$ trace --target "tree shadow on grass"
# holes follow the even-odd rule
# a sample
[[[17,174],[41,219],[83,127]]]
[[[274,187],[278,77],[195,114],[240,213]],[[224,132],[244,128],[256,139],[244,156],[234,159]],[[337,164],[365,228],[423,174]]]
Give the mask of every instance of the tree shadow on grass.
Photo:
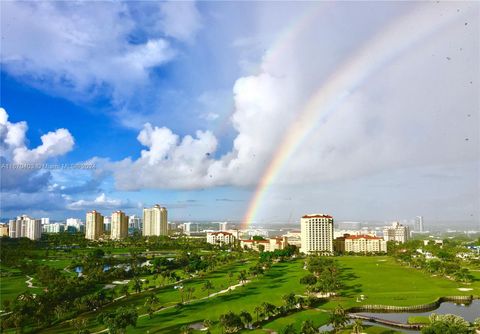
[[[342,270],[341,279],[342,285],[343,285],[341,290],[340,295],[344,297],[353,297],[357,295],[363,291],[362,288],[362,284],[358,283],[353,283],[351,282],[359,278],[359,276],[354,273],[352,268],[348,267],[342,267],[341,270]]]

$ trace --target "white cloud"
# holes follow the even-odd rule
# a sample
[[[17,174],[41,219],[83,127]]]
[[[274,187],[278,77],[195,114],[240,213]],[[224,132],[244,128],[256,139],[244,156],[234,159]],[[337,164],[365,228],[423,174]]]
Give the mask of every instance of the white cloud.
[[[42,144],[32,149],[28,149],[26,141],[26,132],[28,128],[26,122],[21,122],[13,123],[8,120],[8,115],[5,109],[0,108],[0,159],[1,163],[22,164],[26,163],[31,164],[42,163],[51,158],[55,158],[71,151],[74,145],[74,138],[67,129],[58,129],[41,136]],[[20,187],[25,191],[35,191],[45,186],[49,181],[51,177],[50,172],[36,169],[20,169],[2,168],[1,186],[3,191]]]
[[[199,27],[197,23],[198,15],[194,3],[171,4],[166,2],[154,7],[150,13],[152,21],[162,26],[163,37],[158,33],[145,36],[145,41],[131,43],[132,36],[138,29],[144,29],[142,18],[134,14],[135,3],[111,2],[81,3],[31,2],[10,1],[1,3],[1,36],[2,40],[1,61],[5,71],[39,88],[74,99],[95,97],[99,92],[113,94],[114,102],[118,103],[127,99],[135,87],[140,87],[147,83],[152,68],[162,65],[171,60],[175,53],[165,35],[181,39],[190,39]],[[177,6],[182,10],[174,11]]]
[[[73,201],[66,205],[67,209],[74,210],[93,210],[91,209],[104,210],[127,209],[140,207],[140,203],[132,203],[129,201],[119,200],[121,199],[108,198],[104,192],[92,200],[82,200]]]
[[[238,79],[234,87],[235,112],[232,117],[233,128],[238,132],[231,151],[219,158],[212,159],[217,140],[209,133],[198,133],[196,141],[188,136],[182,141],[168,129],[146,125],[139,136],[140,143],[148,147],[136,161],[128,159],[110,166],[114,171],[118,188],[124,189],[158,188],[197,188],[222,185],[255,185],[285,138],[292,130],[292,124],[298,121],[313,95],[322,87],[328,91],[326,103],[316,105],[311,111],[310,122],[301,126],[294,141],[300,141],[305,132],[314,127],[284,164],[275,183],[298,184],[354,177],[407,166],[425,166],[446,163],[461,163],[478,159],[478,83],[472,73],[478,73],[478,25],[473,4],[463,5],[461,13],[457,14],[457,4],[438,5],[420,4],[421,8],[413,8],[413,16],[397,21],[393,28],[375,27],[383,34],[378,42],[373,42],[360,52],[357,42],[347,45],[341,34],[336,38],[343,41],[334,45],[316,43],[319,31],[330,38],[323,22],[316,21],[290,42],[287,51],[267,50],[261,66],[261,73]],[[410,24],[420,19],[424,20],[418,28],[423,34],[410,35]],[[354,58],[337,54],[347,47]],[[373,36],[362,36],[367,42]],[[339,80],[337,73],[344,69]],[[468,29],[463,23],[469,21]],[[447,10],[449,15],[440,15]]]
[[[201,27],[201,22],[200,15],[193,1],[185,1],[181,2],[175,1],[171,1],[167,2],[163,2],[159,3],[159,6],[163,15],[163,19],[159,23],[166,35],[182,40],[191,41],[195,34]]]

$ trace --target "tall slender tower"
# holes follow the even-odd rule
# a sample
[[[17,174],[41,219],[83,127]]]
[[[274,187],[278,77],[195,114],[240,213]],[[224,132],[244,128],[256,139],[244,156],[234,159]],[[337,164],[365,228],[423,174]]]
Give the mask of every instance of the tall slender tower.
[[[125,215],[125,213],[121,211],[114,211],[116,212],[112,213],[111,220],[111,239],[116,240],[120,240],[126,238],[128,235],[128,219],[129,217]]]
[[[301,251],[306,254],[325,253],[329,254],[333,252],[333,217],[325,214],[313,214],[309,215],[304,215],[301,219]]]
[[[143,236],[164,236],[168,235],[168,223],[167,210],[165,207],[161,207],[157,204],[150,208],[143,208]]]
[[[101,214],[101,213],[95,210],[86,213],[86,231],[85,238],[87,239],[94,240],[98,240],[104,233],[104,228],[103,224],[104,222],[104,218]]]

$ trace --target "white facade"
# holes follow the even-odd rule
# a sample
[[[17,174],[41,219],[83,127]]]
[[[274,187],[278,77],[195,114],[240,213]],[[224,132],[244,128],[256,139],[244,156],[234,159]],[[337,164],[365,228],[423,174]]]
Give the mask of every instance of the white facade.
[[[44,225],[50,224],[50,218],[41,218],[41,224]]]
[[[385,241],[393,241],[401,243],[406,243],[409,239],[410,234],[410,230],[408,226],[401,225],[401,224],[397,222],[393,222],[391,226],[385,226],[383,232],[383,236]]]
[[[312,214],[310,215],[306,215],[301,218],[301,252],[306,254],[323,253],[333,253],[333,236],[334,232],[333,225],[334,220],[332,216],[321,214]]]
[[[93,240],[97,240],[104,235],[104,218],[101,214],[101,213],[95,210],[92,211],[87,213],[86,216],[86,229],[85,238],[88,239]]]
[[[29,217],[25,215],[21,215],[15,220],[9,220],[9,236],[12,238],[19,238],[24,237],[28,238],[32,240],[36,240],[40,239],[42,232],[41,223],[41,219],[34,219]]]
[[[129,228],[137,230],[141,230],[142,228],[142,218],[135,215],[131,215],[133,216],[129,216],[129,220],[128,225]]]
[[[228,223],[226,222],[220,222],[218,223],[219,225],[219,231],[227,231],[227,227]]]
[[[207,243],[214,244],[231,244],[235,242],[235,238],[234,235],[228,232],[208,232],[207,235]]]
[[[417,216],[416,218],[415,216],[415,220],[414,231],[417,232],[424,232],[423,217],[421,216]]]
[[[370,253],[387,252],[387,242],[381,238],[369,235],[350,235],[343,237],[336,240],[337,251],[338,250],[342,252],[365,253]]]
[[[83,224],[81,220],[82,219],[72,218],[67,218],[66,221],[66,228],[67,230],[70,226],[71,227],[75,228],[77,232],[80,232],[82,230]]]
[[[143,236],[164,236],[168,235],[168,224],[167,209],[157,204],[151,208],[143,208]]]
[[[42,231],[45,233],[60,233],[64,231],[65,229],[65,225],[60,223],[53,223],[51,224],[47,224],[42,226]]]
[[[285,248],[289,244],[286,236],[281,238],[272,238],[264,240],[251,240],[253,239],[245,240],[240,240],[240,247],[244,249],[245,248],[253,249],[259,251],[262,249],[266,252],[271,252],[277,250],[281,250]]]
[[[114,240],[121,240],[127,237],[128,235],[128,216],[126,216],[124,212],[120,211],[115,211],[117,212],[112,213],[111,220],[111,233],[110,238]]]

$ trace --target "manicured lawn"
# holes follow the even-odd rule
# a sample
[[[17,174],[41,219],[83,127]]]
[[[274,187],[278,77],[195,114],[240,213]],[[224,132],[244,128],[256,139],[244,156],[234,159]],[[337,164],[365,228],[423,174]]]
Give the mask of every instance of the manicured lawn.
[[[28,288],[26,283],[27,277],[21,273],[19,269],[13,269],[3,266],[1,268],[2,275],[0,278],[0,301],[11,300],[15,299],[20,293],[27,291],[36,294],[41,293],[43,289],[37,288]],[[38,283],[38,281],[34,280],[32,282],[35,287]]]
[[[392,258],[384,256],[380,257],[364,257],[346,256],[337,258],[344,270],[344,280],[346,287],[342,293],[342,297],[332,303],[339,303],[346,307],[368,304],[395,305],[401,306],[410,305],[415,305],[432,302],[437,298],[443,296],[451,296],[480,294],[480,281],[476,281],[469,285],[464,284],[438,277],[434,277],[419,270],[402,266]],[[357,298],[362,294],[367,298],[357,303]],[[457,288],[469,288],[474,290],[461,291]]]
[[[245,270],[254,264],[250,261],[246,263],[238,263],[227,265],[222,268],[208,274],[203,278],[195,278],[182,283],[185,292],[189,288],[194,288],[192,295],[192,300],[202,298],[207,296],[207,291],[203,289],[203,285],[206,280],[210,281],[214,287],[209,293],[213,293],[227,288],[230,284],[234,285],[238,283],[237,278],[238,274],[241,270]],[[145,298],[153,292],[146,291],[139,294],[131,294],[128,298],[122,299],[117,302],[102,309],[102,311],[111,311],[121,306],[135,306],[140,314],[146,314],[144,304]],[[163,288],[155,289],[155,294],[159,300],[159,306],[166,307],[177,305],[181,300],[181,295],[178,289],[175,289],[173,285],[168,285]],[[91,313],[83,316],[89,321],[88,327],[92,331],[104,329],[96,323],[96,319],[97,313]],[[69,325],[62,324],[44,331],[46,333],[70,333],[72,329]],[[234,274],[230,282],[229,275],[230,271]],[[159,313],[167,313],[174,309],[162,311]],[[219,297],[211,297],[212,300]],[[199,313],[205,314],[205,311]]]
[[[238,271],[248,269],[255,261],[244,264],[238,263],[226,266],[208,274],[203,278],[196,278],[183,283],[184,289],[193,288],[192,302],[179,308],[171,307],[180,301],[180,292],[171,286],[154,290],[164,309],[154,314],[152,320],[145,316],[138,319],[137,328],[128,328],[128,333],[178,333],[181,327],[208,319],[215,323],[211,333],[222,333],[217,321],[221,315],[229,311],[238,313],[243,310],[250,312],[255,321],[254,308],[266,301],[278,306],[283,304],[282,296],[291,292],[303,295],[306,288],[298,282],[307,273],[303,268],[303,260],[299,259],[291,262],[275,263],[266,274],[255,279],[251,282],[230,292],[206,299],[201,299],[208,294],[202,287],[207,278],[215,286],[211,293],[237,283]],[[418,270],[402,266],[389,257],[385,256],[379,257],[346,256],[336,258],[343,270],[343,282],[345,286],[338,296],[323,304],[317,309],[310,309],[291,314],[283,318],[276,319],[264,324],[263,329],[243,332],[250,333],[263,333],[267,330],[279,331],[292,322],[298,330],[304,320],[311,320],[320,327],[328,322],[329,312],[338,305],[348,308],[354,306],[369,304],[402,306],[429,303],[442,296],[447,296],[480,294],[480,279],[468,285],[429,275]],[[112,310],[123,305],[136,306],[140,315],[146,313],[143,305],[145,298],[150,292],[145,292],[119,301],[103,310]],[[85,316],[89,321],[88,329],[93,332],[105,328],[96,323],[96,312]],[[72,328],[64,324],[42,331],[46,333],[70,333]],[[366,328],[366,333],[377,334],[396,333],[396,331],[374,326]],[[234,281],[229,281],[228,272],[234,272]],[[473,290],[461,291],[457,288],[468,288]],[[361,300],[360,295],[364,295],[365,299]]]

